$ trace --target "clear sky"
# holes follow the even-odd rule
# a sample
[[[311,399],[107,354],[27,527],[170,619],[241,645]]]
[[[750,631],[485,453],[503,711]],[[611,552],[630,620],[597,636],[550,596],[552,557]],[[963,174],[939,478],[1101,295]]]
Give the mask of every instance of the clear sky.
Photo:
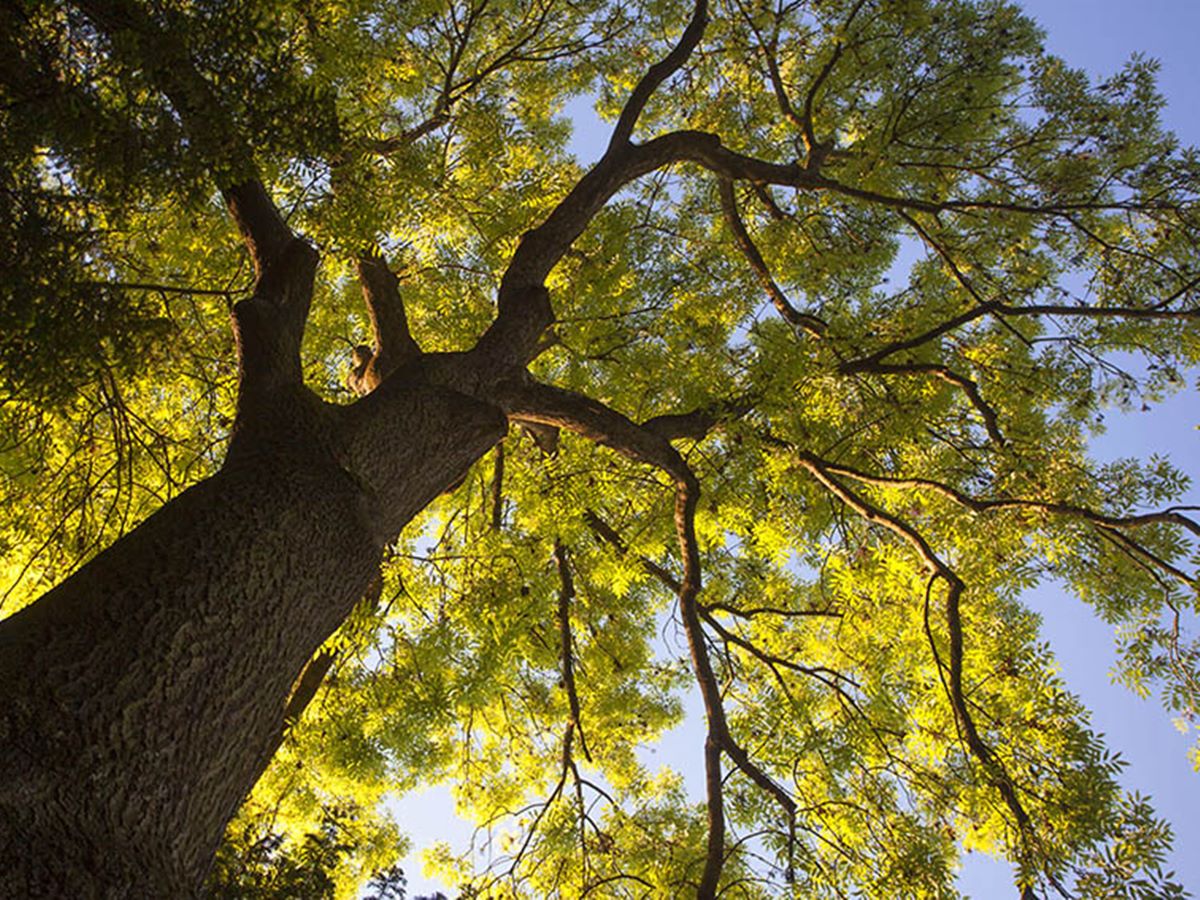
[[[1107,736],[1108,744],[1130,764],[1122,780],[1127,788],[1151,795],[1158,811],[1174,825],[1176,851],[1169,863],[1187,888],[1200,895],[1200,809],[1200,773],[1193,772],[1186,753],[1196,735],[1181,736],[1155,698],[1144,701],[1109,681],[1108,673],[1115,659],[1111,629],[1097,620],[1083,603],[1051,585],[1031,593],[1026,600],[1044,617],[1044,633],[1059,658],[1067,685],[1093,710],[1093,727]],[[1200,144],[1200,0],[1018,0],[1046,30],[1048,50],[1096,75],[1110,74],[1136,51],[1161,61],[1160,88],[1168,101],[1165,122],[1186,144]],[[1200,482],[1200,377],[1194,372],[1188,388],[1151,412],[1108,416],[1109,430],[1094,444],[1094,455],[1100,459],[1165,453]],[[405,800],[398,809],[401,822],[419,847],[435,839],[465,840],[470,830],[451,816],[448,790],[439,788]],[[961,890],[978,900],[1016,897],[1006,866],[975,855],[968,859],[960,881]],[[596,159],[608,137],[587,114],[586,102],[571,107],[578,112],[579,132],[572,148],[583,163]],[[700,745],[677,734],[657,749],[652,759],[685,770],[700,766],[700,756],[683,750]],[[449,889],[421,877],[418,857],[404,861],[411,895]],[[1200,504],[1200,485],[1194,484],[1185,503]]]

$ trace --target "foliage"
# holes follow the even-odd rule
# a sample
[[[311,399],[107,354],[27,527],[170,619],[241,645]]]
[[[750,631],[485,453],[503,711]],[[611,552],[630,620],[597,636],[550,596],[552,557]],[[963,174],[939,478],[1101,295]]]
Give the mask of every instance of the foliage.
[[[1117,629],[1121,680],[1193,726],[1197,710],[1196,525],[1175,502],[1191,482],[1165,458],[1093,463],[1086,446],[1112,410],[1152,403],[1184,386],[1200,357],[1199,158],[1159,127],[1153,63],[1137,58],[1099,85],[1041,49],[1037,27],[999,0],[804,0],[779,6],[731,0],[713,5],[702,41],[648,101],[636,137],[710,131],[749,162],[735,172],[686,155],[629,184],[599,211],[547,279],[558,320],[530,370],[539,379],[588,396],[643,423],[701,410],[703,425],[671,436],[700,486],[694,541],[704,581],[695,609],[727,726],[723,793],[694,798],[671,769],[652,770],[643,749],[680,721],[697,686],[672,473],[578,435],[526,422],[390,547],[381,585],[330,642],[331,672],[232,826],[215,877],[239,896],[353,896],[362,881],[393,866],[401,848],[385,798],[430,783],[452,783],[459,811],[477,823],[486,854],[439,848],[430,863],[465,896],[674,896],[701,877],[714,805],[725,815],[723,882],[730,896],[950,896],[962,849],[1011,859],[1022,888],[1097,897],[1178,895],[1162,867],[1171,829],[1116,782],[1121,768],[1062,681],[1023,592],[1060,579]],[[545,220],[582,173],[567,152],[566,104],[588,96],[615,122],[646,69],[674,46],[695,11],[684,3],[527,0],[252,0],[113,5],[175,34],[228,116],[185,124],[139,58],[172,51],[116,41],[92,4],[26,0],[0,11],[0,375],[3,613],[9,615],[219,463],[233,417],[237,373],[226,316],[252,285],[250,264],[212,188],[252,163],[228,149],[236,134],[293,226],[324,254],[303,352],[307,382],[328,400],[351,402],[343,381],[351,348],[371,339],[352,263],[370,247],[397,270],[410,327],[427,352],[469,348],[495,314],[493,298],[522,235]]]

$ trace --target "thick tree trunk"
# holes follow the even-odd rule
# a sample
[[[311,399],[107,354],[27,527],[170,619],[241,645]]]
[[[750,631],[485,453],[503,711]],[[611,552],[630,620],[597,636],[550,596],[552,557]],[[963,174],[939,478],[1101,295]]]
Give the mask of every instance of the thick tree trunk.
[[[427,383],[415,373],[347,409],[327,406],[300,387],[284,388],[244,411],[244,423],[221,473],[185,492],[36,603],[0,624],[0,897],[186,897],[197,893],[227,822],[264,767],[277,740],[290,690],[315,649],[339,626],[377,571],[383,543],[503,435],[504,419],[496,409]]]

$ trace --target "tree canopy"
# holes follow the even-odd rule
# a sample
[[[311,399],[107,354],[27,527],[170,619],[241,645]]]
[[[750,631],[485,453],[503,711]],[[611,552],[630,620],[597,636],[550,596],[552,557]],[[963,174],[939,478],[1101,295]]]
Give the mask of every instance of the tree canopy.
[[[298,681],[276,756],[229,828],[213,885],[343,896],[399,890],[393,866],[418,823],[392,822],[384,798],[425,784],[450,783],[486,854],[445,847],[434,863],[463,896],[950,896],[963,849],[1010,859],[1022,896],[1181,896],[1162,866],[1172,834],[1146,801],[1117,784],[1121,767],[1062,680],[1023,593],[1048,579],[1066,584],[1117,630],[1119,679],[1191,728],[1200,704],[1196,509],[1177,504],[1189,477],[1165,457],[1098,464],[1087,453],[1109,410],[1153,403],[1186,385],[1200,359],[1200,158],[1160,126],[1153,62],[1136,58],[1100,84],[1044,51],[1037,25],[1001,0],[618,0],[75,0],[24,0],[0,7],[0,458],[2,615],[11,615],[221,465],[236,417],[239,368],[229,311],[256,290],[263,231],[245,223],[264,197],[320,255],[300,356],[304,382],[325,401],[348,406],[408,368],[514,346],[521,379],[504,367],[488,389],[511,423],[506,437],[390,542],[378,580]],[[705,797],[689,797],[678,772],[655,768],[639,751],[680,721],[685,696],[701,698],[707,735],[686,764],[705,770]],[[568,153],[567,102],[588,97],[613,130],[607,151],[586,173]]]

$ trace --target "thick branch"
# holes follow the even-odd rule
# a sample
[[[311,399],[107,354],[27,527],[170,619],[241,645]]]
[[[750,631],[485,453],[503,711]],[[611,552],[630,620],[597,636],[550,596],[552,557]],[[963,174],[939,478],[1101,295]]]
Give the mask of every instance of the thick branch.
[[[682,458],[668,440],[636,424],[622,414],[592,399],[563,389],[539,383],[527,377],[497,385],[491,398],[513,421],[561,427],[616,450],[629,458],[648,463],[670,474],[677,481],[692,477]]]
[[[740,418],[754,408],[749,397],[744,397],[717,401],[686,413],[660,415],[642,422],[640,427],[670,441],[685,439],[701,441],[723,420]]]
[[[409,330],[403,301],[398,290],[398,279],[382,258],[376,255],[363,255],[356,260],[356,267],[370,319],[374,341],[372,353],[359,378],[362,387],[355,389],[362,393],[374,388],[393,371],[404,366],[420,357],[421,351]]]
[[[527,364],[538,349],[538,338],[553,320],[553,312],[544,284],[545,278],[608,200],[624,185],[668,161],[638,153],[628,141],[636,121],[653,91],[685,62],[700,39],[707,21],[706,0],[697,0],[693,15],[677,46],[661,61],[650,68],[631,94],[617,122],[607,150],[594,167],[586,173],[541,225],[524,234],[503,277],[498,295],[498,315],[475,349],[482,358]]]
[[[196,67],[178,29],[165,28],[149,12],[130,0],[80,0],[79,7],[112,42],[113,53],[124,57],[127,64],[143,70],[168,100],[180,119],[192,145],[211,172],[249,251],[257,277],[254,295],[234,306],[234,325],[242,377],[238,423],[245,424],[245,404],[254,402],[282,386],[302,384],[299,350],[310,305],[317,258],[315,250],[292,233],[259,178],[250,147],[238,134],[236,124],[222,105],[216,91]]]
[[[261,399],[284,385],[301,385],[303,380],[300,361],[300,349],[311,300],[318,258],[315,250],[306,241],[291,237],[288,244],[260,275],[252,296],[236,304],[233,311],[234,327],[241,372],[239,406]]]
[[[284,721],[288,727],[293,726],[301,717],[314,698],[323,680],[336,658],[336,654],[330,650],[322,650],[306,665],[294,686],[285,708]]]
[[[507,386],[498,400],[512,418],[561,426],[606,445],[631,458],[654,465],[670,475],[675,483],[675,524],[683,565],[683,577],[676,583],[679,606],[708,725],[705,750],[709,819],[709,831],[705,866],[697,891],[697,897],[714,898],[724,862],[724,824],[720,755],[723,751],[749,779],[772,795],[783,807],[794,825],[795,804],[785,790],[756,765],[732,735],[725,714],[719,685],[709,657],[698,600],[701,584],[700,550],[695,531],[695,513],[701,485],[680,455],[667,440],[640,427],[621,414],[591,399],[531,381]],[[617,535],[592,514],[590,524],[615,546],[624,546]],[[655,572],[666,584],[674,581],[668,574]]]

